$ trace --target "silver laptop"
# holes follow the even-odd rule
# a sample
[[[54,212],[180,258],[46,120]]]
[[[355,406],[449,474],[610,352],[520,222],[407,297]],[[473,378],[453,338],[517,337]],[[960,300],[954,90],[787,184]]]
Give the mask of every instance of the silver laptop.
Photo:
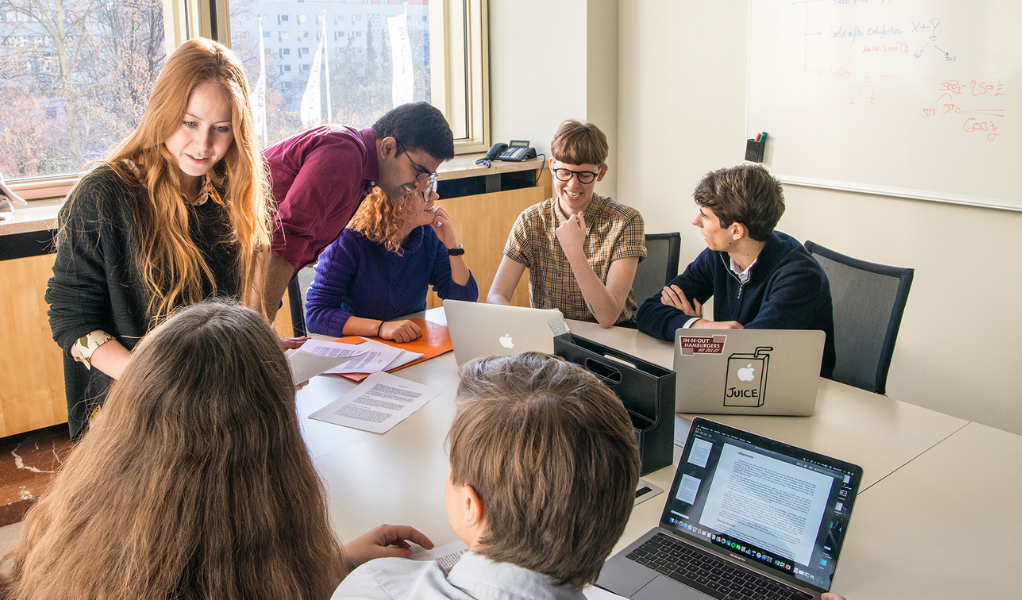
[[[561,313],[558,309],[540,309],[450,300],[444,300],[443,305],[456,361],[459,366],[480,356],[512,355],[530,351],[553,353],[553,336],[569,331]]]
[[[748,329],[730,330],[678,329],[675,338],[674,369],[676,373],[676,411],[686,413],[808,416],[814,414],[825,338],[824,332],[816,330],[782,330]]]
[[[659,525],[606,562],[596,585],[634,600],[736,598],[812,600],[829,591],[862,475],[861,467],[697,417],[692,424]]]

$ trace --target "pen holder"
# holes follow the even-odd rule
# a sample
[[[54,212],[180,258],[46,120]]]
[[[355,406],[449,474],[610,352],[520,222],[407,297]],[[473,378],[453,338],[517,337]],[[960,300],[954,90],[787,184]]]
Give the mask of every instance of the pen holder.
[[[759,162],[759,163],[763,162],[765,147],[765,139],[757,142],[753,139],[747,139],[747,143],[745,153],[745,161]]]

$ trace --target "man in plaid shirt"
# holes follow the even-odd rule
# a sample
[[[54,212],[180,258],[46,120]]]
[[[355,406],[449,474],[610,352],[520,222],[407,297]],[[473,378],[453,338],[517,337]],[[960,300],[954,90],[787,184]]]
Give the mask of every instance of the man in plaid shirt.
[[[559,127],[551,144],[550,168],[554,176],[555,197],[528,208],[519,215],[509,236],[502,259],[487,298],[488,303],[508,304],[525,269],[529,269],[530,301],[533,308],[557,308],[569,319],[597,322],[603,327],[632,322],[637,308],[632,286],[638,262],[646,256],[643,219],[637,211],[606,196],[594,194],[595,185],[607,172],[608,146],[605,135],[594,125],[568,119]]]

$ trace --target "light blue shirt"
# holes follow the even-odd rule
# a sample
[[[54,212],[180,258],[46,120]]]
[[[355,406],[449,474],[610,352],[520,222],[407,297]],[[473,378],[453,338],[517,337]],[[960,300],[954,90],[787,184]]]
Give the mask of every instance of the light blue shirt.
[[[351,572],[333,594],[332,600],[352,598],[368,600],[413,598],[418,599],[493,600],[584,600],[584,596],[578,588],[569,584],[558,585],[556,579],[509,563],[494,562],[479,554],[466,552],[447,576],[435,561],[416,561],[400,558],[386,558],[370,561]]]

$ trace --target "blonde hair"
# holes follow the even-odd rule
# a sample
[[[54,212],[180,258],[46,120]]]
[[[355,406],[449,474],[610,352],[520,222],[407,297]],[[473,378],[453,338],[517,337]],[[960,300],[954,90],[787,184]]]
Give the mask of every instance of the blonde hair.
[[[462,366],[456,400],[456,416],[447,437],[453,485],[471,485],[483,502],[487,522],[479,552],[494,561],[507,562],[548,575],[579,587],[596,580],[605,561],[624,529],[632,508],[640,469],[640,459],[631,421],[624,407],[614,393],[589,372],[558,357],[529,352],[520,355],[479,359]]]
[[[402,255],[401,245],[404,240],[402,229],[404,223],[414,212],[413,203],[422,201],[420,195],[414,192],[403,197],[396,201],[392,200],[377,186],[362,203],[346,227],[362,233],[370,242],[383,244],[387,250]]]
[[[145,337],[133,352],[121,379],[115,382],[101,414],[74,450],[47,493],[28,513],[19,545],[3,559],[8,569],[0,579],[0,596],[16,599],[43,598],[139,598],[307,599],[328,597],[345,574],[339,547],[330,529],[324,492],[299,431],[291,374],[271,329],[260,315],[238,304],[210,301],[184,308]]]
[[[268,177],[258,146],[244,67],[236,55],[226,47],[209,39],[195,38],[179,46],[166,61],[157,79],[139,126],[109,155],[107,162],[127,185],[140,185],[139,179],[121,163],[128,159],[138,165],[148,202],[131,207],[142,244],[139,266],[150,297],[147,313],[152,321],[165,317],[178,305],[194,303],[203,300],[203,280],[209,281],[215,292],[217,282],[189,233],[189,211],[182,199],[180,168],[163,143],[179,128],[192,91],[201,84],[211,82],[218,84],[231,100],[231,124],[234,140],[224,157],[208,173],[215,186],[225,189],[223,196],[230,218],[234,242],[238,245],[238,285],[244,294],[255,280],[255,250],[269,246],[269,224],[272,217],[271,195]]]

